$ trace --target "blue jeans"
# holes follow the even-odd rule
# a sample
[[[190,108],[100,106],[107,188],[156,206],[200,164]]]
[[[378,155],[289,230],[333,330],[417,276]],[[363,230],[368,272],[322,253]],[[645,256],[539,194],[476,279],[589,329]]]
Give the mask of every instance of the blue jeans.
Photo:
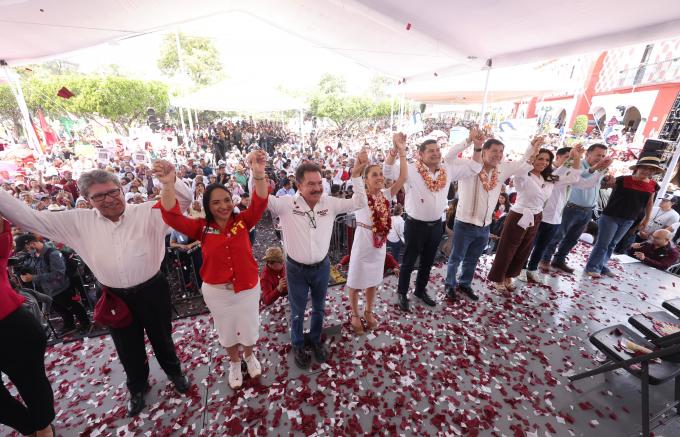
[[[387,249],[397,261],[397,262],[401,262],[400,257],[403,245],[402,241],[392,242],[387,241]]]
[[[535,238],[534,247],[527,265],[527,270],[533,271],[537,270],[539,262],[542,260],[544,255],[550,244],[553,240],[561,225],[542,222],[540,224]]]
[[[479,259],[488,243],[490,232],[490,226],[481,227],[468,223],[457,220],[454,222],[452,247],[447,266],[447,276],[444,284],[456,288],[458,268],[462,261],[462,269],[460,279],[460,284],[470,286]]]
[[[330,271],[330,261],[327,256],[318,266],[311,268],[303,267],[286,260],[286,275],[288,283],[288,298],[290,306],[290,312],[291,324],[290,328],[292,345],[296,347],[303,347],[304,343],[303,329],[304,325],[304,316],[309,294],[311,293],[312,306],[310,330],[311,341],[315,344],[320,343],[324,317],[325,303]]]
[[[603,271],[607,271],[607,264],[615,247],[626,234],[632,225],[634,220],[619,218],[602,214],[598,221],[598,234],[591,253],[588,259],[585,269],[586,272],[602,273]]]
[[[550,262],[551,258],[556,263],[560,262],[562,263],[566,262],[566,258],[571,251],[577,244],[581,235],[592,218],[592,208],[582,208],[568,205],[563,210],[562,222],[559,229],[551,242],[547,247],[541,261]],[[559,247],[553,259],[553,252],[559,243]]]

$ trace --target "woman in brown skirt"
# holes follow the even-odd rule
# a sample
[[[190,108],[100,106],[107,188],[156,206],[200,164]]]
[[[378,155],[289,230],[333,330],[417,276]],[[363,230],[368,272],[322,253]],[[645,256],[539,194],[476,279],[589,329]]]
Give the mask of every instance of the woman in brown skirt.
[[[517,190],[517,199],[506,218],[493,264],[487,278],[494,282],[497,290],[515,290],[512,279],[518,276],[526,262],[531,251],[535,236],[542,218],[542,211],[556,184],[568,184],[576,182],[580,176],[579,171],[568,171],[562,178],[552,175],[552,166],[554,155],[549,149],[539,149],[545,140],[541,137],[537,137],[531,142],[534,149],[533,169],[526,174],[514,176],[514,184]],[[573,168],[580,169],[580,154],[574,158]]]

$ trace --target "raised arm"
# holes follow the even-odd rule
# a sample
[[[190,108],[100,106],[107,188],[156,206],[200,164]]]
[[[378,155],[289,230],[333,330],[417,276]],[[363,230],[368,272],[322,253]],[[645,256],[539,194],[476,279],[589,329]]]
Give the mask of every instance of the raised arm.
[[[580,180],[581,176],[580,168],[581,162],[581,158],[583,154],[584,150],[582,145],[578,144],[579,145],[574,146],[570,152],[570,157],[573,161],[573,166],[569,168],[560,167],[560,169],[564,168],[561,176],[555,185],[572,185]]]
[[[365,186],[361,175],[363,171],[368,164],[368,156],[366,151],[362,150],[355,160],[355,164],[352,170],[353,194],[352,199],[341,199],[329,197],[334,207],[334,212],[336,215],[357,210],[367,205],[367,200],[365,192]]]
[[[173,193],[179,202],[180,210],[183,212],[187,210],[193,201],[193,195],[190,188],[179,178],[176,177],[176,171],[174,165],[166,160],[156,160],[153,164],[153,172],[154,174],[162,185],[169,184],[173,184],[174,188]],[[171,209],[174,204],[174,200],[170,207]]]
[[[400,167],[395,166],[396,159],[399,154],[399,149],[396,142],[398,138],[401,142],[402,137],[405,145],[406,140],[406,136],[402,133],[395,133],[393,136],[393,148],[389,150],[383,165],[383,175],[386,179],[397,180],[400,175]]]
[[[39,212],[32,209],[23,202],[13,197],[4,190],[0,190],[0,213],[16,226],[25,231],[32,232],[45,237],[51,240],[66,243],[73,247],[75,241],[80,239],[80,234],[76,220],[77,215],[86,211],[82,210],[77,210],[58,212],[58,213],[46,211]]]
[[[397,146],[400,161],[399,172],[399,176],[397,180],[391,185],[390,190],[391,197],[395,196],[403,186],[406,181],[408,174],[408,164],[406,158],[406,136],[401,133],[396,133],[394,136],[394,141],[396,148]]]

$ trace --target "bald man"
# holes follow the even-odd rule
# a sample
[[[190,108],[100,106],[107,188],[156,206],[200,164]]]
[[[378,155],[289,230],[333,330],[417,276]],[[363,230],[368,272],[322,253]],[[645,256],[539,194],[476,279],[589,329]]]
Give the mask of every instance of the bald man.
[[[677,263],[680,258],[680,252],[671,242],[673,234],[669,231],[665,229],[660,229],[653,232],[651,239],[645,242],[632,244],[629,250],[629,254],[646,264],[661,270],[665,270]]]

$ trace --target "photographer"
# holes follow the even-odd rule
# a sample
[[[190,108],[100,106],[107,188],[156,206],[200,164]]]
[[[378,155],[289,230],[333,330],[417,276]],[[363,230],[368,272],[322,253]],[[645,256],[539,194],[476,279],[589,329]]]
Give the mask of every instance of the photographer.
[[[46,346],[46,336],[38,320],[22,305],[25,298],[14,291],[9,283],[7,267],[12,241],[9,223],[0,217],[0,351],[0,373],[7,375],[21,396],[23,403],[13,397],[4,384],[0,375],[0,423],[7,425],[24,435],[34,435],[40,437],[55,436],[54,429],[51,424],[55,417],[53,393],[44,369],[44,357]]]
[[[87,333],[90,328],[90,321],[84,308],[79,301],[73,300],[76,296],[75,289],[66,273],[66,265],[62,253],[58,250],[47,246],[32,234],[25,234],[16,238],[17,251],[28,251],[34,253],[33,265],[35,270],[35,274],[23,270],[20,276],[22,281],[26,283],[32,282],[46,294],[53,298],[53,308],[59,313],[63,320],[63,334],[76,330],[74,317],[78,319],[80,326],[80,333]]]

